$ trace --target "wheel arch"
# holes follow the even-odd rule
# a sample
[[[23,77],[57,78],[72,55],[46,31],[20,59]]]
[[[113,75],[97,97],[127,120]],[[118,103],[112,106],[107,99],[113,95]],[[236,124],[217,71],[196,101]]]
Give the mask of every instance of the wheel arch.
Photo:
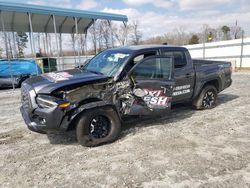
[[[217,92],[220,92],[221,90],[221,81],[220,83],[219,79],[212,79],[214,80],[210,80],[204,83],[201,89],[201,90],[207,86],[210,85],[214,86],[217,90]]]
[[[71,130],[75,128],[78,120],[82,113],[83,113],[88,110],[98,108],[110,108],[115,111],[120,119],[121,119],[120,114],[119,114],[117,109],[115,105],[107,103],[100,99],[96,98],[89,98],[91,99],[87,99],[80,102],[81,105],[72,111],[71,114],[69,118],[69,122],[70,122],[68,127],[67,130]]]
[[[217,93],[216,85],[215,87],[213,84],[207,83],[209,84],[205,84],[200,91],[199,95],[195,98],[192,102],[193,107],[198,110],[209,109],[214,108],[216,105],[218,91]],[[202,105],[204,104],[202,102],[204,99],[205,94],[211,89],[215,90],[214,91],[214,94],[213,103],[209,104],[209,106],[207,107]]]
[[[216,78],[212,79],[204,81],[200,84],[199,84],[198,88],[195,92],[193,99],[197,98],[205,87],[209,85],[211,85],[215,87],[218,93],[221,91],[221,86],[222,88],[221,84],[221,80],[219,78]]]

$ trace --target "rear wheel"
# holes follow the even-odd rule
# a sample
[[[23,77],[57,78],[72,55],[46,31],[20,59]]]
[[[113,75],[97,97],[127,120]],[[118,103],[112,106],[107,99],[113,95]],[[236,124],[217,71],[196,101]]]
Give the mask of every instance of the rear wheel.
[[[198,97],[193,101],[193,105],[195,109],[203,110],[206,109],[210,109],[215,107],[217,103],[217,90],[214,86],[210,85],[206,86],[205,86]]]
[[[106,143],[112,142],[116,140],[119,135],[121,127],[120,119],[119,118],[116,111],[109,107],[104,107],[106,108],[95,109],[89,110],[81,114],[81,115],[77,124],[76,135],[77,133],[77,139],[80,144],[84,146],[91,147],[100,145]]]

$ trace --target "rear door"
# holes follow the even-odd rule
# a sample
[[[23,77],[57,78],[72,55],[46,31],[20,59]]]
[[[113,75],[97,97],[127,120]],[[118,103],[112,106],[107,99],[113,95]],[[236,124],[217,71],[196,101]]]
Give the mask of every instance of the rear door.
[[[163,56],[150,56],[137,63],[129,73],[129,77],[131,81],[132,85],[132,91],[133,101],[130,110],[129,115],[152,115],[156,113],[164,113],[169,110],[170,110],[171,106],[172,96],[174,84],[173,69],[173,60],[171,57]]]

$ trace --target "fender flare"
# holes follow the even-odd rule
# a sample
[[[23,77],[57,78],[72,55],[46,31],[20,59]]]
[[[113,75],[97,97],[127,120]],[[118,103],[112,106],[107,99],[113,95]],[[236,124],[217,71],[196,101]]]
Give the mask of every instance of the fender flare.
[[[204,87],[211,82],[217,82],[218,84],[217,86],[213,84],[211,85],[213,85],[217,88],[215,89],[218,89],[218,94],[221,90],[222,84],[221,78],[220,77],[216,77],[212,79],[203,80],[199,85],[198,89],[194,94],[193,98],[194,98],[198,97]]]
[[[68,119],[68,127],[64,127],[65,126],[67,125],[65,124],[63,125],[64,129],[66,128],[66,129],[71,126],[70,124],[76,120],[77,120],[78,115],[79,115],[85,111],[91,109],[102,107],[108,107],[113,109],[117,114],[120,120],[121,118],[120,113],[118,113],[118,111],[115,105],[114,104],[110,104],[103,101],[94,101],[96,102],[92,102],[84,104],[78,107],[72,111],[71,112],[67,119]]]

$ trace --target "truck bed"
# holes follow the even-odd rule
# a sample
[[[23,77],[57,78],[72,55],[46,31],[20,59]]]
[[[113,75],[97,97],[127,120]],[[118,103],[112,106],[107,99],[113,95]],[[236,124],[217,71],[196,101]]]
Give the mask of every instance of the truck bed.
[[[203,84],[204,83],[208,81],[206,80],[212,80],[216,79],[219,81],[218,84],[218,92],[222,91],[223,90],[231,85],[231,64],[230,62],[222,61],[206,60],[202,60],[194,59],[193,61],[193,65],[195,70],[196,78],[196,86],[198,86],[196,90],[196,92],[201,90],[201,88],[200,88]]]
[[[193,64],[199,66],[200,65],[201,66],[206,65],[217,64],[215,65],[222,64],[226,64],[231,65],[231,63],[226,61],[219,61],[209,60],[197,59],[193,59]]]

